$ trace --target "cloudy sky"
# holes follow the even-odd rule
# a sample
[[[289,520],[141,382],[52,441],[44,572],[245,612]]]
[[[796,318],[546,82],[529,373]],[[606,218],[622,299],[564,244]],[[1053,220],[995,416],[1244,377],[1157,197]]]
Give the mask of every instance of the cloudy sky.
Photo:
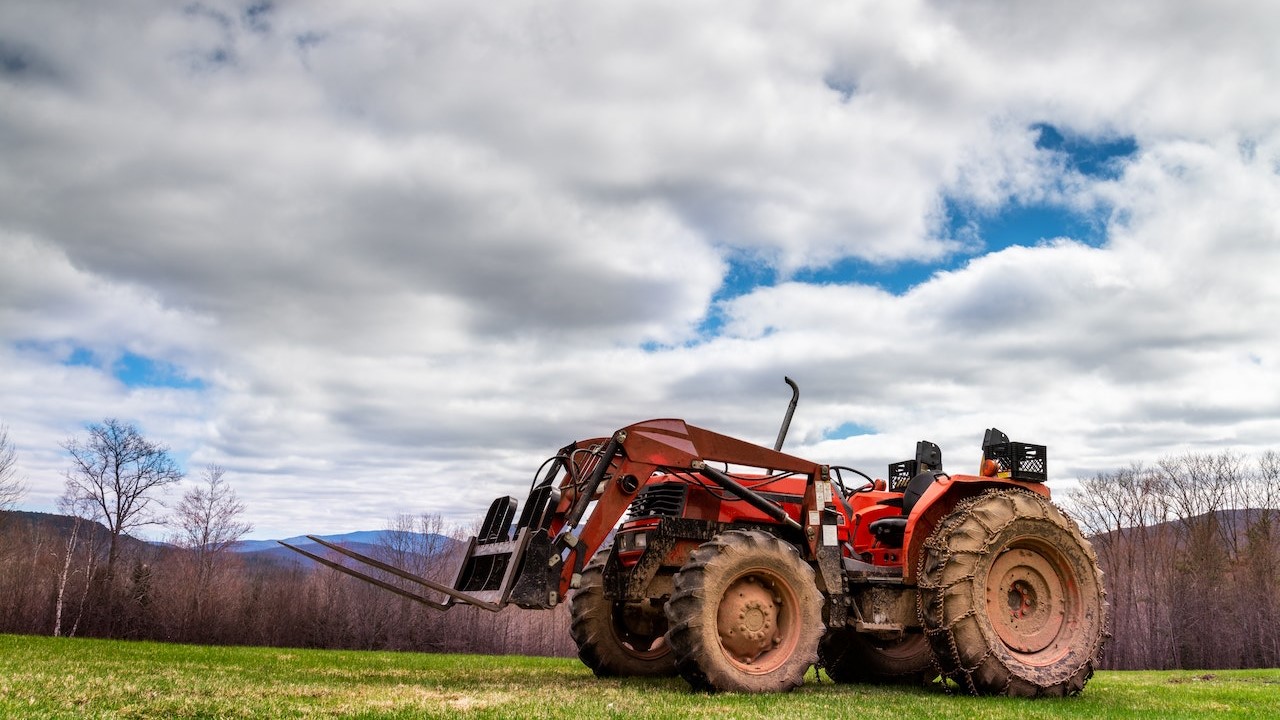
[[[218,2],[5,0],[0,12],[0,423],[8,425],[29,490],[23,508],[51,512],[68,463],[60,444],[106,416],[134,422],[195,474],[209,462],[223,466],[260,538],[381,528],[396,513],[436,512],[455,522],[475,521],[495,494],[522,494],[542,458],[574,438],[599,436],[638,419],[674,416],[769,446],[789,398],[784,374],[803,389],[788,450],[881,475],[924,437],[941,443],[949,470],[973,471],[984,427],[1048,446],[1054,483],[1180,452],[1280,450],[1280,4],[1269,2],[671,2]]]

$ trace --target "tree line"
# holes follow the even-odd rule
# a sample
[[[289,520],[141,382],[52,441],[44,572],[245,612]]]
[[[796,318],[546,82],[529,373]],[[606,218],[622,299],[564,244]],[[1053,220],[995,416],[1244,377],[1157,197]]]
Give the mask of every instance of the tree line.
[[[69,463],[60,516],[0,513],[0,632],[101,636],[201,643],[573,656],[566,604],[551,612],[508,609],[496,614],[463,605],[442,613],[302,559],[282,559],[235,553],[232,546],[252,529],[243,519],[244,508],[219,466],[204,467],[197,483],[163,516],[159,513],[163,490],[184,478],[164,446],[147,441],[134,426],[111,419],[89,427],[88,437],[65,442]],[[1059,500],[1092,538],[1109,592],[1111,634],[1102,666],[1112,669],[1279,667],[1280,658],[1280,454],[1268,451],[1255,459],[1225,452],[1176,456],[1094,475]],[[466,537],[476,528],[449,528],[437,514],[394,518],[374,556],[440,583],[451,584]],[[12,508],[23,495],[6,429],[0,425],[0,511]],[[166,545],[132,539],[128,531],[162,521],[172,530]]]
[[[1111,610],[1112,633],[1103,666],[1112,669],[1144,669],[1280,667],[1280,510],[1280,454],[1269,450],[1253,460],[1232,452],[1189,454],[1162,459],[1153,465],[1138,464],[1085,479],[1069,497],[1068,508],[1090,536],[1104,572]]]
[[[190,547],[164,547],[138,542],[119,543],[119,569],[110,585],[106,584],[105,565],[109,540],[107,531],[83,525],[74,537],[70,528],[12,512],[0,518],[0,632],[103,637],[209,644],[573,656],[565,607],[546,613],[511,608],[496,614],[465,606],[439,612],[304,560],[263,559],[232,552],[200,552]],[[404,564],[435,580],[451,582],[448,571],[456,567],[459,543],[450,543],[433,556],[413,550]],[[387,562],[402,563],[405,544],[386,543],[373,553]],[[428,527],[439,524],[438,515],[399,521]]]
[[[164,490],[184,478],[165,446],[147,440],[133,424],[109,419],[88,426],[88,436],[63,443],[70,462],[57,516],[10,512],[0,513],[0,632],[125,638],[195,643],[571,656],[575,651],[569,638],[567,607],[544,613],[510,608],[496,615],[470,606],[439,612],[301,559],[282,559],[235,553],[232,546],[253,528],[243,520],[244,509],[220,466],[208,466],[167,515],[161,513]],[[450,583],[467,530],[446,527],[439,515],[395,518],[374,555],[433,580]],[[5,428],[0,426],[0,512],[16,506],[24,489],[16,474],[15,454]],[[165,544],[135,540],[128,532],[147,525],[165,525],[171,532]]]

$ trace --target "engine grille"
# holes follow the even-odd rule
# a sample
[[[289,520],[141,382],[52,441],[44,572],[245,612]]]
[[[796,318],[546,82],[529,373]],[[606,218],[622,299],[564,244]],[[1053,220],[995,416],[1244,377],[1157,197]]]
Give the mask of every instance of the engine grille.
[[[679,482],[668,482],[649,485],[642,489],[630,505],[628,519],[633,519],[649,517],[680,517],[683,513],[687,485]]]

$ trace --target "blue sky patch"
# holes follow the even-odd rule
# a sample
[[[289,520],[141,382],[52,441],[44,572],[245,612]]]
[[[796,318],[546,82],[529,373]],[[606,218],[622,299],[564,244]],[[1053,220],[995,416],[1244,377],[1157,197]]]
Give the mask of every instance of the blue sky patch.
[[[1068,237],[1093,245],[1100,244],[1105,235],[1105,227],[1098,220],[1059,206],[1014,204],[995,217],[981,224],[982,236],[989,248],[1003,248],[1015,245],[1034,245],[1041,241],[1061,237]]]
[[[981,242],[982,253],[992,252],[1013,246],[1034,246],[1042,241],[1065,236],[1095,246],[1100,245],[1105,239],[1105,218],[1091,216],[1061,205],[1010,203],[994,214],[987,211],[969,209],[948,198],[945,203],[950,235],[960,238],[973,237]]]
[[[96,367],[98,364],[92,352],[85,348],[81,347],[76,347],[64,362],[64,365],[75,367]]]
[[[929,279],[942,265],[936,262],[926,263],[908,261],[888,264],[878,264],[855,258],[845,258],[827,266],[797,270],[791,277],[791,281],[809,284],[847,284],[854,283],[879,287],[888,292],[900,294]],[[722,284],[713,297],[713,304],[748,294],[760,287],[772,287],[778,283],[779,277],[775,268],[765,260],[745,255],[728,258],[729,268]]]
[[[951,198],[944,198],[944,205],[951,237],[979,240],[982,253],[992,252],[1013,246],[1032,246],[1049,239],[1064,237],[1095,246],[1101,245],[1105,240],[1107,217],[1100,211],[1083,212],[1059,203],[1043,203],[1029,204],[1014,199],[995,212],[970,208]],[[1133,136],[1092,138],[1065,133],[1046,122],[1031,126],[1038,134],[1036,148],[1061,155],[1065,169],[1096,180],[1116,179],[1122,173],[1125,161],[1137,153],[1138,145]]]
[[[773,286],[777,281],[777,273],[774,267],[762,258],[739,255],[728,259],[729,269],[722,284],[713,299],[717,301],[742,296],[761,286]]]
[[[900,295],[931,278],[936,271],[958,266],[960,261],[943,263],[903,262],[888,264],[878,264],[855,258],[845,258],[825,267],[798,270],[791,278],[795,282],[811,284],[859,284],[877,287],[887,292]],[[707,315],[697,329],[700,338],[719,336],[725,320],[721,306],[723,302],[749,294],[758,288],[775,286],[779,280],[778,271],[767,261],[754,255],[736,254],[728,258],[728,270],[720,287],[714,295]],[[662,346],[652,343],[641,347],[648,352],[657,351]]]
[[[876,434],[874,429],[854,422],[845,422],[838,426],[825,431],[823,434],[823,440],[834,440],[845,439],[851,437]]]
[[[906,261],[889,264],[877,264],[854,258],[846,258],[825,267],[801,270],[794,274],[794,281],[813,284],[843,284],[854,283],[877,287],[885,291],[899,295],[928,280],[937,270],[945,268],[947,264],[934,262],[927,263]]]
[[[179,367],[166,362],[127,352],[111,366],[111,372],[117,379],[130,388],[145,387],[160,387],[180,389],[204,389],[204,383],[197,378],[189,378]]]
[[[772,265],[759,257],[736,253],[727,257],[728,269],[721,285],[714,294],[706,317],[698,328],[698,336],[703,337],[719,335],[724,323],[724,316],[720,306],[721,302],[745,295],[760,287],[770,287],[776,284],[777,274]]]
[[[1039,132],[1036,148],[1060,153],[1065,156],[1068,167],[1092,178],[1111,179],[1119,177],[1125,160],[1136,154],[1138,150],[1136,139],[1131,136],[1108,138],[1088,138],[1064,133],[1052,125],[1040,122],[1031,127]]]
[[[83,346],[71,345],[68,353],[68,343],[52,343],[33,341],[26,341],[14,344],[19,351],[35,352],[60,358],[59,362],[64,366],[93,368],[109,374],[129,388],[168,388],[202,390],[207,386],[198,378],[192,377],[182,368],[169,362],[126,351],[113,361]]]

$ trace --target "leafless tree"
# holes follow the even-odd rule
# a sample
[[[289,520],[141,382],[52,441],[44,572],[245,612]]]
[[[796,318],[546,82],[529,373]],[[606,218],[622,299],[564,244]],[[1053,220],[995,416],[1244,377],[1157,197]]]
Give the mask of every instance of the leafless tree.
[[[59,564],[55,568],[55,599],[53,636],[58,637],[64,633],[64,621],[73,581],[77,575],[81,575],[79,598],[66,635],[75,636],[84,612],[89,586],[99,554],[95,545],[95,532],[99,527],[94,519],[97,513],[96,505],[85,498],[77,496],[68,491],[58,501],[59,511],[73,519],[71,528],[57,552]],[[83,564],[83,568],[78,567],[77,554]]]
[[[25,486],[17,476],[17,457],[15,448],[10,438],[7,425],[0,424],[0,511],[10,510],[20,501],[25,491]]]
[[[403,514],[393,518],[380,540],[374,555],[391,565],[405,569],[423,578],[445,584],[453,583],[459,560],[457,551],[459,543],[454,539],[442,516],[435,514],[424,514],[417,516]],[[453,618],[434,611],[424,612],[421,606],[409,600],[401,600],[394,606],[399,615],[393,632],[388,637],[390,648],[442,651],[454,631]],[[384,578],[415,594],[437,595],[421,587],[389,577]],[[444,601],[444,596],[437,596],[435,600]]]
[[[183,635],[189,635],[192,626],[203,622],[205,607],[227,551],[236,542],[252,530],[252,525],[240,519],[246,509],[225,479],[225,470],[221,467],[210,463],[201,473],[201,483],[186,492],[177,507],[173,521],[179,532],[176,544],[188,550],[194,566],[194,577],[190,587],[191,597],[183,621]]]
[[[109,586],[116,575],[120,549],[119,537],[130,529],[156,522],[151,506],[158,501],[157,495],[183,478],[183,474],[170,456],[168,447],[147,440],[134,425],[110,417],[101,424],[89,424],[87,440],[71,438],[62,445],[72,458],[71,468],[66,472],[68,496],[92,503],[100,513],[109,533],[104,582]]]
[[[1114,635],[1105,660],[1109,668],[1132,669],[1267,667],[1280,662],[1280,524],[1280,454],[1266,451],[1253,463],[1233,451],[1165,457],[1150,467],[1137,466],[1084,480],[1070,498],[1077,519],[1089,530],[1108,579]]]
[[[1125,468],[1084,479],[1069,497],[1073,513],[1082,526],[1091,536],[1107,578],[1114,638],[1107,653],[1108,667],[1146,667],[1150,663],[1159,663],[1170,655],[1166,596],[1171,574],[1169,559],[1174,558],[1167,526],[1168,505],[1159,474],[1136,462]]]
[[[185,493],[177,507],[173,522],[180,531],[180,544],[194,551],[202,558],[214,560],[236,542],[253,529],[253,525],[240,519],[246,509],[225,479],[225,470],[217,465],[209,464],[202,472],[200,485],[192,488]]]

